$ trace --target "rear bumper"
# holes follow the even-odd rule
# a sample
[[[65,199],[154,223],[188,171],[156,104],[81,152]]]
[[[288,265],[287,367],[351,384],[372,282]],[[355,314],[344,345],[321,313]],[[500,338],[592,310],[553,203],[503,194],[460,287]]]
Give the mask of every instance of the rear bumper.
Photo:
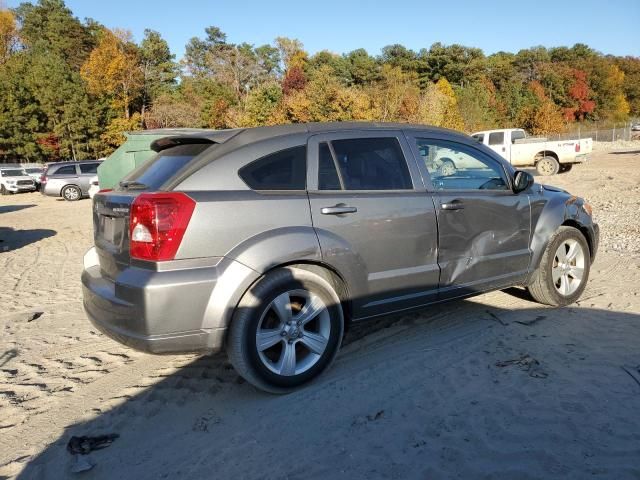
[[[134,267],[127,268],[114,280],[103,276],[94,250],[92,248],[85,257],[85,268],[82,275],[84,309],[91,323],[103,333],[115,340],[134,349],[157,354],[166,353],[209,352],[218,351],[223,347],[226,329],[219,327],[215,320],[207,317],[209,302],[217,280],[217,272],[215,267],[167,271],[155,271]]]
[[[576,155],[576,156],[572,162],[569,163],[586,163],[589,159],[589,155],[587,154],[579,154],[581,155]]]

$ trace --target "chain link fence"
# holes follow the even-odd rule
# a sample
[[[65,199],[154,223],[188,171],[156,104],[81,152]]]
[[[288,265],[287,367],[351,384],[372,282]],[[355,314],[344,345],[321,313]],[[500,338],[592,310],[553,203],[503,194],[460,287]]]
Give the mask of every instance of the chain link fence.
[[[551,134],[547,136],[550,140],[562,140],[586,138],[592,138],[594,142],[610,142],[621,141],[640,140],[640,123],[636,122],[629,122],[629,123],[614,125],[604,125],[601,127],[596,123],[575,128],[568,132],[560,134]],[[634,125],[638,128],[638,130],[634,130]]]

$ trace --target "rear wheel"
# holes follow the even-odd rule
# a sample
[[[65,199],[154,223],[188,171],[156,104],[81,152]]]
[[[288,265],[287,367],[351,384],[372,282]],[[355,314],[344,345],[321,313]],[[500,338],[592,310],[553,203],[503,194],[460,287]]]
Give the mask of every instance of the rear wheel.
[[[562,173],[569,172],[573,168],[573,164],[561,164],[560,167],[559,172]]]
[[[556,306],[562,306],[570,304],[578,300],[586,286],[590,269],[589,247],[582,233],[577,228],[562,226],[551,238],[541,260],[540,265],[534,276],[533,282],[528,286],[528,290],[534,299],[541,303]]]
[[[539,174],[543,176],[547,176],[554,175],[558,173],[559,167],[559,163],[555,158],[550,156],[546,156],[539,160],[536,165],[536,169]]]
[[[76,201],[80,199],[82,194],[80,188],[76,187],[78,186],[68,186],[63,189],[62,192],[62,196],[65,200],[70,201]]]
[[[232,364],[241,376],[258,388],[273,393],[285,393],[312,380],[328,367],[335,357],[341,343],[344,329],[343,314],[339,298],[329,283],[317,274],[296,268],[283,268],[269,274],[255,285],[244,295],[237,308],[230,327],[227,345],[227,353]]]

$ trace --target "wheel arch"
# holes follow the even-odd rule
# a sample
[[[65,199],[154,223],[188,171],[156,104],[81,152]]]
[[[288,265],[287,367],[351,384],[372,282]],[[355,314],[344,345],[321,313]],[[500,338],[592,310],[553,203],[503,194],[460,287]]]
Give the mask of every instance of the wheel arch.
[[[551,157],[555,159],[555,160],[559,162],[559,158],[558,154],[554,151],[550,150],[544,150],[539,152],[534,155],[534,159],[536,163],[541,160],[545,157]]]

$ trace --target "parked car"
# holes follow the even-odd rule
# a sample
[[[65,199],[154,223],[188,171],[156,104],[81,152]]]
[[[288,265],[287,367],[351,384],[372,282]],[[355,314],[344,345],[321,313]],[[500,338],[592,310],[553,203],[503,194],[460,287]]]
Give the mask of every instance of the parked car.
[[[41,191],[44,195],[57,197],[61,197],[68,201],[77,201],[84,197],[88,196],[91,178],[96,175],[98,166],[100,165],[100,161],[77,161],[73,162],[62,162],[49,164],[42,176],[41,181]]]
[[[636,123],[631,126],[631,131],[637,132],[640,131],[640,123]]]
[[[540,175],[553,175],[559,172],[570,171],[574,164],[582,163],[588,160],[588,154],[592,152],[593,142],[591,138],[551,141],[544,138],[530,138],[524,129],[502,129],[484,131],[473,133],[472,137],[496,152],[516,167],[534,166]]]
[[[36,189],[37,191],[40,187],[42,174],[44,173],[44,168],[42,167],[24,167],[24,170],[28,176],[30,176],[34,181],[36,185]]]
[[[100,189],[99,184],[99,179],[97,175],[95,176],[90,178],[90,186],[88,192],[89,196],[92,200],[95,195]]]
[[[338,351],[346,324],[515,285],[526,286],[533,297],[542,303],[561,307],[577,300],[584,290],[598,245],[599,231],[587,202],[560,189],[535,184],[532,175],[515,169],[492,150],[468,136],[435,127],[365,123],[327,123],[240,129],[171,137],[154,142],[156,157],[131,173],[112,191],[95,194],[93,214],[95,246],[85,254],[82,278],[85,313],[98,329],[127,346],[154,353],[225,350],[238,373],[257,387],[271,392],[284,392],[308,382],[329,366]],[[474,158],[476,167],[444,176],[427,161],[431,150],[462,152]]]
[[[21,168],[0,168],[0,193],[3,195],[8,195],[14,193],[36,191],[36,186],[32,178],[28,176],[26,172]]]

